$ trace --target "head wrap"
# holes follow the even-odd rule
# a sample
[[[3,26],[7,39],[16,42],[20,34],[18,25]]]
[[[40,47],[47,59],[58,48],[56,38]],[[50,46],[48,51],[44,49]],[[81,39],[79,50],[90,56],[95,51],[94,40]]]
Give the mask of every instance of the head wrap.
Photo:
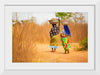
[[[67,25],[64,25],[64,29],[67,35],[71,36],[70,31]]]

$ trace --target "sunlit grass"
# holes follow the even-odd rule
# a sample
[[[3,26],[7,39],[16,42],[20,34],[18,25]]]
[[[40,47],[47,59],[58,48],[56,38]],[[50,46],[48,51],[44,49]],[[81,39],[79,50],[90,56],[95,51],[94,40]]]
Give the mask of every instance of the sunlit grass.
[[[49,32],[52,26],[46,22],[45,24],[41,25],[41,26],[36,24],[32,22],[32,23],[25,22],[23,23],[15,23],[12,28],[12,48],[13,52],[12,54],[13,60],[11,61],[16,62],[33,62],[37,61],[38,63],[39,59],[38,59],[39,57],[37,55],[38,51],[37,50],[38,43],[43,44],[49,44],[50,40],[50,37]],[[70,37],[69,38],[71,43],[75,42],[79,42],[81,40],[85,37],[87,37],[87,30],[88,32],[87,28],[88,28],[87,24],[78,24],[74,25],[74,23],[71,23],[68,25],[72,36]],[[59,45],[61,45],[60,36],[60,34],[58,35],[59,39],[58,38]],[[62,24],[60,27],[60,33],[63,28]],[[78,50],[77,48],[76,50]]]

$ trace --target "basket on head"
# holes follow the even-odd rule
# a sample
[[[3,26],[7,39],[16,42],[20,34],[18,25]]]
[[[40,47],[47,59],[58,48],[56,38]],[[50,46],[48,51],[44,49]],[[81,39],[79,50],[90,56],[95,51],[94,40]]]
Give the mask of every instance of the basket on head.
[[[61,20],[62,25],[66,25],[69,24],[69,20],[67,19],[63,20]]]
[[[49,20],[49,23],[52,24],[57,24],[59,22],[58,19],[52,18],[53,19]]]

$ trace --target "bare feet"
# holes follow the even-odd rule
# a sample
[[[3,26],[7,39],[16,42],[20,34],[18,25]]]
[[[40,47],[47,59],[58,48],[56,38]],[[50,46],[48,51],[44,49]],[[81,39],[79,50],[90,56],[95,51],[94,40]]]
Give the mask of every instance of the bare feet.
[[[66,50],[65,53],[66,55]]]

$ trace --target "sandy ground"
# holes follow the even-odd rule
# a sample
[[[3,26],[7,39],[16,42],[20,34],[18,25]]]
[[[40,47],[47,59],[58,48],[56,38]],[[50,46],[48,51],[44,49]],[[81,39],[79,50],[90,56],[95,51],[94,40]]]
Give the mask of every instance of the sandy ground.
[[[52,52],[52,49],[48,46],[50,45],[38,45],[37,48],[38,48],[37,51],[37,56],[35,57],[38,57],[36,62],[39,62],[48,63],[46,62],[51,63],[49,62],[53,63],[57,63],[55,62],[59,63],[63,63],[61,62],[66,63],[67,62],[71,63],[76,62],[77,64],[77,62],[81,63],[84,62],[88,62],[88,51],[77,51],[73,50],[74,48],[72,47],[74,47],[73,45],[70,49],[70,53],[69,54],[65,54],[64,51],[63,47],[62,46],[58,46],[58,50],[57,48],[56,52]],[[34,58],[32,59],[34,60]],[[34,62],[36,61],[32,61]]]

